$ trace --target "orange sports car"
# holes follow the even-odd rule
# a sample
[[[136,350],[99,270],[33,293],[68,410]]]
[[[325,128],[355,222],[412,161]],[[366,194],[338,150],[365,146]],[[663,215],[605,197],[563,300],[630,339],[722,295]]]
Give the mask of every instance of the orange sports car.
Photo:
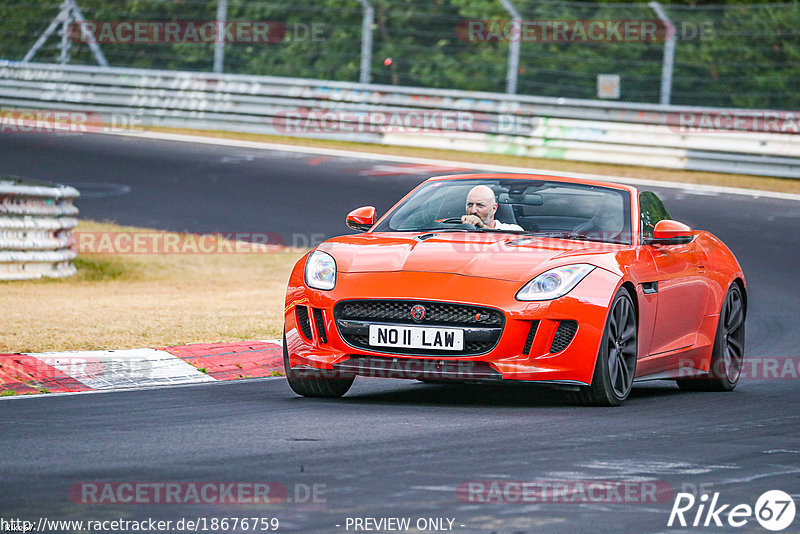
[[[356,376],[468,382],[521,381],[574,390],[581,401],[594,405],[620,405],[627,397],[635,380],[674,379],[682,389],[729,391],[736,386],[743,362],[747,295],[743,272],[732,252],[716,237],[673,220],[656,194],[624,185],[580,179],[524,174],[468,174],[427,179],[377,221],[374,207],[357,208],[347,216],[347,226],[364,233],[328,239],[298,261],[289,279],[285,310],[284,363],[289,386],[301,396],[336,397],[346,394]]]

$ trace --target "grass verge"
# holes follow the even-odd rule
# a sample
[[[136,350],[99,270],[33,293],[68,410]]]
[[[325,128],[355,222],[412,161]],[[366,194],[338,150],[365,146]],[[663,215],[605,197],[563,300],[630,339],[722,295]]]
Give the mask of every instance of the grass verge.
[[[0,282],[0,307],[3,311],[3,328],[0,332],[0,353],[116,349],[163,346],[203,342],[228,342],[279,338],[282,331],[285,288],[291,268],[304,252],[295,250],[280,252],[165,254],[83,254],[75,262],[78,272],[75,276],[62,279]],[[84,232],[141,232],[152,234],[154,230],[81,220],[77,230]]]

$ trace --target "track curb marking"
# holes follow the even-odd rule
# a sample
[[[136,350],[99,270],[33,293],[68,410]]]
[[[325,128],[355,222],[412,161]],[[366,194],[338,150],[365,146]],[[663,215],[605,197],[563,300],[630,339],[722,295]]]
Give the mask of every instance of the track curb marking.
[[[45,393],[68,393],[168,386],[275,376],[283,373],[282,344],[280,340],[208,344],[204,343],[164,347],[120,350],[0,354],[0,390],[22,394]],[[9,399],[18,396],[6,394]]]

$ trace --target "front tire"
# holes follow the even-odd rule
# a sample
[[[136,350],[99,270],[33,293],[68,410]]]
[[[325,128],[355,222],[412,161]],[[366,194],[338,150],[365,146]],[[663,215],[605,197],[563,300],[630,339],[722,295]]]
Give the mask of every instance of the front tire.
[[[736,386],[740,377],[744,353],[745,339],[745,322],[746,308],[742,290],[735,282],[728,291],[721,309],[708,374],[699,378],[692,378],[680,379],[676,381],[680,389],[688,391],[732,391]]]
[[[299,370],[293,370],[290,365],[285,333],[283,339],[283,358],[285,374],[290,387],[296,394],[306,397],[329,398],[337,398],[343,396],[350,388],[354,382],[355,376],[338,377],[336,371],[314,370],[303,369]]]
[[[627,398],[631,390],[636,368],[638,353],[638,322],[634,305],[631,297],[626,289],[620,288],[612,301],[600,345],[591,386],[580,391],[577,395],[583,404],[597,406],[618,406]]]

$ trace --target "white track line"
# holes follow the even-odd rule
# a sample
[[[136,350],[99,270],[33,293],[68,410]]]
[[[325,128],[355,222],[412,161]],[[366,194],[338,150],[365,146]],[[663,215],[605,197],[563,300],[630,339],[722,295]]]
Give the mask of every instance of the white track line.
[[[783,200],[800,201],[800,194],[785,193],[732,187],[641,179],[626,177],[555,171],[551,170],[446,160],[422,158],[389,154],[373,153],[272,143],[159,132],[131,132],[103,132],[109,135],[115,135],[151,139],[256,149],[302,153],[378,161],[390,161],[442,166],[456,166],[495,172],[528,173],[570,177],[624,183],[636,186],[661,187],[681,190],[690,194],[723,194],[740,195],[755,198],[771,198]]]

